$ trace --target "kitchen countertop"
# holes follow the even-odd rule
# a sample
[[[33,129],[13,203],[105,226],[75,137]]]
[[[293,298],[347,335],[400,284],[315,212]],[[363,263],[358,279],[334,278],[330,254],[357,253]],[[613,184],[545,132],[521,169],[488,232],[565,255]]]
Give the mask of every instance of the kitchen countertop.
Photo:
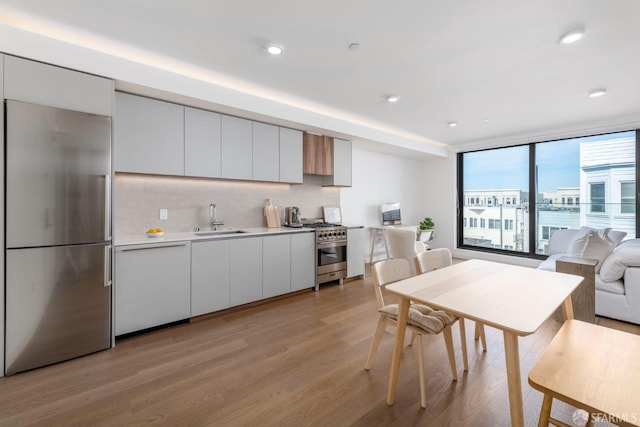
[[[299,228],[281,227],[277,228],[257,227],[251,228],[236,228],[243,233],[216,235],[196,235],[194,231],[170,233],[166,233],[162,236],[154,237],[149,237],[145,234],[126,236],[114,237],[114,246],[120,246],[146,244],[163,243],[182,241],[216,240],[241,238],[280,234],[305,233],[314,232],[314,228]]]

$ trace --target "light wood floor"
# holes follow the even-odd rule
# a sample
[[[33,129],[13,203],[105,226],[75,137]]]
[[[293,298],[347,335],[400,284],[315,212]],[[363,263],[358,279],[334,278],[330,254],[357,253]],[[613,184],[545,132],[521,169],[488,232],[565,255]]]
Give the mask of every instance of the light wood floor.
[[[319,292],[307,292],[258,306],[189,324],[183,324],[119,340],[115,348],[71,361],[0,379],[0,426],[352,426],[509,426],[509,414],[502,334],[487,327],[488,352],[483,353],[477,341],[469,340],[470,370],[463,374],[459,340],[455,340],[460,374],[457,382],[451,381],[442,335],[426,339],[428,407],[421,410],[415,348],[406,347],[394,407],[385,404],[393,339],[391,334],[385,335],[371,371],[365,372],[363,367],[377,317],[372,279],[348,281],[343,285],[324,285]],[[521,339],[520,347],[526,424],[536,426],[542,395],[527,385],[527,373],[561,325],[550,318],[535,335]],[[554,403],[554,415],[570,424],[574,408]],[[640,327],[602,319],[601,324],[640,334]],[[472,331],[472,324],[467,322],[467,331]]]

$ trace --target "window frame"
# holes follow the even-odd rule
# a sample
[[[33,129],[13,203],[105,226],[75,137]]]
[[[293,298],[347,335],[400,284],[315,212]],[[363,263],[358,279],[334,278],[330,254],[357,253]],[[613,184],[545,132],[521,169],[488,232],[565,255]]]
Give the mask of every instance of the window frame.
[[[536,209],[529,208],[528,203],[533,203],[534,208],[538,202],[535,183],[536,165],[535,147],[538,143],[561,141],[578,138],[597,136],[603,136],[611,134],[627,132],[635,132],[635,181],[636,187],[634,207],[635,211],[635,222],[636,236],[640,237],[640,210],[638,206],[640,199],[637,189],[638,182],[640,182],[640,129],[625,129],[604,133],[561,138],[550,140],[545,140],[478,150],[461,151],[457,153],[456,163],[457,189],[457,201],[464,201],[464,154],[472,152],[524,146],[529,146],[529,202],[523,204],[528,219],[529,227],[524,233],[528,233],[528,247],[520,251],[497,248],[491,248],[465,244],[463,223],[464,209],[464,203],[456,209],[456,247],[460,249],[482,252],[487,252],[536,259],[545,259],[549,256],[536,253],[537,231],[538,224],[536,220]],[[580,206],[580,197],[575,197],[574,206]]]

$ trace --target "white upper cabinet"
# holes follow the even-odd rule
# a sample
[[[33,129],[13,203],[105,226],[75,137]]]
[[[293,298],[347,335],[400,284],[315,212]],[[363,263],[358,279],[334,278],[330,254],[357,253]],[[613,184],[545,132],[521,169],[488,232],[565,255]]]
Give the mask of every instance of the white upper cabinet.
[[[252,170],[252,180],[278,182],[280,179],[279,133],[279,128],[276,126],[258,122],[252,122],[253,131]]]
[[[279,128],[280,139],[279,150],[279,181],[290,183],[303,183],[303,135],[302,131],[285,128]]]
[[[112,116],[112,104],[114,85],[112,80],[84,73],[7,55],[4,61],[4,98],[78,111],[108,116]]]
[[[113,123],[114,133],[114,160],[115,170],[119,172],[125,172],[170,175],[184,175],[184,106],[147,98],[118,92],[115,96],[115,106]]]
[[[190,176],[217,178],[221,177],[221,115],[217,113],[193,108],[189,107],[185,107],[185,115],[184,119],[185,123],[184,147],[185,153],[185,175]]]
[[[352,186],[352,146],[351,141],[348,141],[334,138],[333,144],[334,156],[334,169],[330,184],[334,186],[344,186],[348,187]]]
[[[253,175],[252,158],[252,121],[231,116],[223,115],[221,122],[221,154],[222,161],[221,170],[221,174],[223,178],[247,180],[251,180]]]

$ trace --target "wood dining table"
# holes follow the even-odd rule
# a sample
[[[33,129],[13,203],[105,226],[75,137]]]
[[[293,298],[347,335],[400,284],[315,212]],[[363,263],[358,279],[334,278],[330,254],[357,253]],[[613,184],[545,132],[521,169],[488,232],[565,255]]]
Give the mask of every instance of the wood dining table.
[[[387,399],[387,405],[393,405],[398,377],[410,302],[425,304],[435,309],[440,309],[503,331],[511,422],[512,427],[524,426],[524,418],[518,337],[533,334],[542,324],[561,304],[566,319],[574,317],[571,294],[584,278],[579,276],[481,260],[470,260],[393,283],[386,286],[386,290],[401,297]]]

